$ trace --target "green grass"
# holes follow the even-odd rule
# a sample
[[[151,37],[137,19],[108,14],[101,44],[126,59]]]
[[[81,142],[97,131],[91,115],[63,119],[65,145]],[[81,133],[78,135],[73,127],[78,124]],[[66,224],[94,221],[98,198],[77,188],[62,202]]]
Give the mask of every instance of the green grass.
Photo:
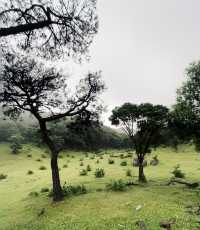
[[[104,190],[107,183],[114,179],[132,180],[137,181],[138,169],[131,166],[132,158],[126,158],[127,166],[120,166],[121,161],[120,157],[114,157],[115,164],[107,164],[111,154],[118,155],[122,154],[126,155],[126,151],[115,151],[111,150],[96,164],[98,157],[91,159],[94,154],[90,152],[89,157],[85,157],[84,152],[63,152],[62,156],[59,160],[60,173],[62,183],[66,182],[73,185],[84,184],[89,191],[86,195],[72,196],[59,203],[53,203],[46,193],[40,193],[42,188],[51,188],[51,181],[50,160],[48,154],[46,154],[47,158],[42,158],[42,162],[35,161],[42,156],[46,150],[31,146],[24,146],[22,152],[17,155],[10,154],[10,150],[8,144],[0,144],[0,174],[6,174],[7,178],[0,181],[0,229],[7,230],[62,230],[66,229],[73,230],[119,230],[123,229],[128,230],[136,229],[135,222],[139,220],[144,220],[150,230],[159,230],[159,222],[164,219],[176,218],[176,222],[173,229],[188,230],[199,229],[200,227],[197,223],[197,215],[186,212],[186,206],[191,205],[196,205],[200,202],[194,190],[189,189],[182,185],[166,186],[174,166],[180,164],[181,169],[186,175],[186,179],[192,181],[200,181],[200,154],[195,152],[192,146],[181,146],[178,154],[169,148],[159,149],[151,154],[148,158],[158,155],[160,162],[159,166],[146,166],[145,173],[148,180],[147,184],[143,186],[134,186],[123,192],[114,192]],[[94,173],[97,167],[105,169],[105,177],[101,178],[95,178]],[[85,176],[80,176],[80,170],[84,169],[89,164],[92,170]],[[133,177],[127,178],[126,173],[127,169],[131,169]],[[30,196],[30,192],[38,192],[40,196]],[[84,158],[83,160],[84,166],[80,166],[80,158]],[[41,165],[46,167],[46,170],[38,170]],[[27,175],[28,170],[32,170],[35,174]],[[138,205],[142,206],[141,210],[135,211]],[[37,215],[45,208],[43,215],[39,216]],[[32,154],[31,158],[27,157],[27,154]],[[62,167],[67,164],[67,168]]]

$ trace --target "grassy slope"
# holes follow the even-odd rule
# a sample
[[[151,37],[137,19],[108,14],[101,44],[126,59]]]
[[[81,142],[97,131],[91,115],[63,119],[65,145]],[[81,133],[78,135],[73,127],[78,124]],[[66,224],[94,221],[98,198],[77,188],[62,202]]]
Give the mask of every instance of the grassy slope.
[[[160,220],[175,217],[177,221],[174,229],[187,230],[198,229],[195,216],[187,213],[185,209],[186,205],[196,204],[198,200],[194,191],[188,189],[183,186],[167,186],[163,185],[170,179],[170,172],[177,163],[181,164],[181,169],[186,172],[187,180],[199,181],[200,155],[194,152],[191,146],[186,148],[182,147],[178,154],[168,149],[160,149],[153,153],[158,155],[161,162],[157,167],[148,166],[145,170],[149,183],[144,186],[134,187],[124,192],[97,192],[96,188],[104,188],[106,183],[112,179],[126,179],[126,168],[132,169],[134,176],[137,176],[137,169],[131,167],[131,158],[128,159],[128,166],[124,167],[120,166],[121,159],[117,158],[114,165],[108,165],[108,155],[104,155],[104,159],[100,160],[100,164],[96,164],[97,158],[93,160],[85,157],[84,162],[85,166],[81,167],[79,159],[83,156],[81,153],[68,153],[76,158],[67,157],[63,152],[63,158],[59,159],[60,171],[62,182],[66,181],[72,184],[85,184],[89,190],[89,194],[69,198],[58,204],[53,204],[49,198],[43,193],[38,197],[30,197],[28,194],[33,191],[40,191],[42,187],[51,187],[51,176],[49,168],[49,158],[43,159],[40,155],[45,152],[35,147],[25,146],[22,153],[16,156],[10,154],[8,145],[4,144],[0,144],[0,173],[8,174],[8,179],[0,181],[0,229],[17,229],[21,230],[28,229],[54,229],[59,230],[63,229],[92,230],[136,229],[135,222],[141,219],[145,221],[150,230],[160,229],[158,226]],[[105,178],[95,179],[94,174],[94,169],[100,167],[104,168],[106,173]],[[91,164],[92,170],[88,176],[79,176],[80,169],[85,167],[87,164]],[[38,212],[45,207],[45,213],[42,217],[38,217]],[[49,170],[40,171],[39,167],[43,165]],[[138,205],[142,205],[142,209],[139,211],[134,210]],[[27,175],[28,170],[34,171],[34,175]],[[27,158],[27,153],[31,153],[33,158]],[[69,168],[62,168],[67,163]],[[42,161],[40,162],[36,161],[39,157]]]

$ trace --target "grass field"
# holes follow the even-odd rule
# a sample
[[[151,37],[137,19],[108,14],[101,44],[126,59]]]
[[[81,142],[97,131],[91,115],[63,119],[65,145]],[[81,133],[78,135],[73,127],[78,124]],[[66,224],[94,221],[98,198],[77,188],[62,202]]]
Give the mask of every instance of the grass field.
[[[128,187],[126,191],[122,192],[106,191],[105,186],[111,179],[137,180],[138,169],[131,166],[132,158],[126,158],[128,166],[120,166],[121,158],[114,158],[115,164],[108,164],[109,154],[116,154],[126,153],[122,151],[117,152],[112,150],[105,152],[102,160],[96,155],[94,159],[90,159],[93,154],[91,152],[87,158],[82,152],[63,152],[59,162],[60,172],[62,183],[66,182],[73,185],[84,184],[88,190],[88,194],[70,197],[59,203],[52,203],[51,199],[44,193],[40,193],[41,189],[45,187],[51,187],[51,182],[50,161],[47,153],[43,150],[33,146],[24,146],[22,152],[17,155],[11,155],[8,144],[0,144],[0,174],[6,174],[7,178],[0,181],[0,229],[11,230],[32,230],[30,229],[53,230],[69,229],[76,230],[120,230],[124,229],[128,230],[137,229],[135,222],[143,219],[150,230],[160,229],[159,222],[166,219],[175,218],[176,222],[173,229],[187,230],[200,229],[199,218],[193,213],[187,212],[187,206],[197,206],[200,198],[194,190],[187,188],[183,185],[166,186],[171,176],[171,172],[176,164],[180,164],[181,168],[186,174],[186,179],[190,181],[200,181],[200,154],[195,152],[192,146],[182,146],[177,153],[167,148],[159,149],[152,153],[148,158],[152,158],[156,153],[161,163],[157,166],[146,166],[145,171],[148,181],[146,185]],[[105,171],[105,178],[95,178],[94,174],[95,168],[103,168]],[[92,169],[87,176],[79,176],[81,169],[85,168],[89,163]],[[131,169],[133,174],[132,178],[126,177],[126,169]],[[30,192],[39,192],[39,196],[30,196]],[[84,158],[83,162],[84,166],[80,166],[80,158]],[[47,170],[38,170],[42,166],[46,166]],[[31,176],[26,173],[30,170],[34,172]],[[43,215],[39,216],[37,215],[45,208]],[[47,158],[42,158],[41,154],[46,154]],[[141,204],[141,209],[137,211],[136,208]],[[29,153],[33,157],[26,157]],[[95,163],[99,158],[99,164]],[[62,167],[67,164],[67,168]]]

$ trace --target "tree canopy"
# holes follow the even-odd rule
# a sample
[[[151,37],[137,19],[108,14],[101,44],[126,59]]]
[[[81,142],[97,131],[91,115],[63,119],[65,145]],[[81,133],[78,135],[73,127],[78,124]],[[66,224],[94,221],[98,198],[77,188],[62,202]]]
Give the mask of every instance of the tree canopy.
[[[23,49],[36,48],[40,50],[44,56],[55,55],[59,55],[64,52],[76,54],[82,54],[86,52],[94,37],[98,30],[98,20],[96,12],[96,0],[26,0],[22,1],[18,0],[12,0],[8,1],[3,1],[0,5],[0,40],[3,41],[5,46],[8,42],[10,37],[14,37],[15,42]]]
[[[167,126],[168,118],[168,110],[165,106],[159,105],[153,105],[149,103],[146,103],[138,105],[129,103],[125,103],[120,107],[115,108],[112,112],[110,119],[113,125],[120,126],[123,130],[128,136],[132,142],[135,148],[138,159],[140,163],[139,180],[144,181],[146,180],[143,173],[143,161],[146,154],[150,152],[150,148],[153,142],[155,137],[157,137],[158,133],[163,127]]]

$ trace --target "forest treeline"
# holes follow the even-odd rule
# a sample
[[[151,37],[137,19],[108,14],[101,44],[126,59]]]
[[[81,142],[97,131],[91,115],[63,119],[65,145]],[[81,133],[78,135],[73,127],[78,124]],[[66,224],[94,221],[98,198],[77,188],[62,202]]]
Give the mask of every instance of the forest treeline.
[[[117,149],[128,149],[133,147],[127,137],[120,129],[116,129],[106,126],[101,123],[92,122],[89,126],[77,120],[62,119],[61,121],[52,123],[49,124],[49,131],[52,137],[61,148],[66,149],[70,149],[92,151],[97,151],[100,149],[106,149],[110,148]],[[0,120],[0,142],[7,142],[11,144],[15,143],[22,144],[34,144],[40,146],[44,146],[44,143],[42,143],[38,123],[31,118],[27,118],[26,116],[21,120],[14,121],[8,118]],[[193,142],[196,146],[196,150],[200,150],[200,147],[198,135],[194,135],[194,133],[189,133],[187,129],[180,125],[182,124],[174,126],[174,125],[164,129],[160,132],[159,137],[156,138],[153,144],[153,147],[157,147],[160,146],[165,147],[171,147],[178,151],[178,144],[185,144]]]

